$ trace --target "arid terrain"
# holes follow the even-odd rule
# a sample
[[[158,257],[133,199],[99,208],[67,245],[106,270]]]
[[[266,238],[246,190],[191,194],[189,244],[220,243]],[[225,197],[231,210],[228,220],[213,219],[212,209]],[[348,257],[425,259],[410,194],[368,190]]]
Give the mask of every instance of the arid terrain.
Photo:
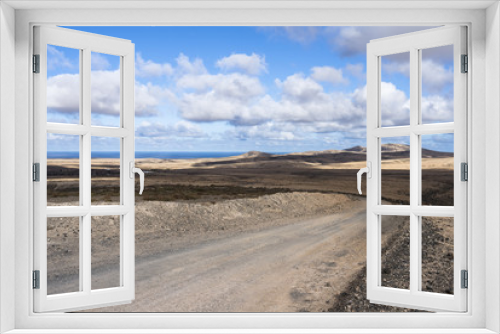
[[[95,310],[101,312],[292,312],[412,311],[370,304],[365,298],[366,225],[364,196],[356,195],[356,171],[365,165],[366,157],[364,147],[356,147],[343,151],[308,152],[280,155],[255,152],[228,158],[184,159],[138,159],[135,164],[146,172],[145,194],[136,197],[136,299],[130,304]],[[423,269],[425,290],[452,294],[453,246],[453,220],[446,218],[426,218],[423,222]],[[67,218],[53,218],[48,231],[49,293],[72,292],[78,287],[78,231]],[[95,217],[93,221],[93,287],[99,288],[117,285],[119,250],[119,217]],[[409,278],[409,226],[402,217],[383,218],[383,285],[406,288]],[[453,205],[453,154],[424,150],[422,154],[422,202],[427,205]],[[389,204],[407,204],[409,199],[409,151],[406,145],[387,144],[382,147],[382,199]],[[74,159],[50,159],[48,165],[48,205],[73,205],[78,203],[78,161]],[[120,202],[118,186],[119,168],[115,159],[92,159],[92,204],[108,204]]]

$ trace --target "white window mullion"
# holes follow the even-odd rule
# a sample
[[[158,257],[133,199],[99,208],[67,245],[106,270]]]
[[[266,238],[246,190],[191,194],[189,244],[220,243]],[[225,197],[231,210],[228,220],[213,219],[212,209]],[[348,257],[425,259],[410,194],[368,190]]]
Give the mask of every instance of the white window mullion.
[[[419,233],[419,217],[414,214],[413,209],[419,201],[418,201],[420,185],[419,173],[420,157],[420,153],[419,136],[413,131],[419,123],[419,83],[420,83],[418,74],[419,70],[419,50],[413,47],[410,51],[410,126],[412,130],[410,134],[410,205],[412,212],[410,215],[410,290],[412,294],[416,293],[419,289],[418,285],[420,273],[420,258],[419,254],[421,249]]]
[[[90,294],[91,290],[91,217],[89,209],[82,219],[82,243],[80,244],[81,270],[83,289],[85,293]],[[82,64],[82,87],[81,91],[82,101],[82,114],[81,118],[83,126],[87,129],[91,126],[91,93],[90,89],[91,71],[91,51],[88,47],[83,50]],[[83,172],[83,176],[80,180],[82,192],[82,203],[84,208],[90,209],[91,203],[91,135],[88,130],[82,137],[82,148],[81,169]]]
[[[367,52],[367,101],[374,101],[371,104],[367,103],[367,161],[372,163],[372,177],[367,179],[367,265],[367,299],[373,298],[372,294],[380,283],[380,265],[381,261],[380,246],[380,216],[374,210],[375,207],[380,206],[380,161],[379,144],[380,140],[374,133],[380,123],[380,115],[377,113],[380,105],[380,92],[379,88],[380,76],[380,57],[373,53],[370,45],[368,45]]]
[[[127,135],[122,138],[122,152],[121,157],[122,171],[121,175],[122,179],[122,190],[121,203],[128,213],[121,216],[121,286],[127,289],[132,299],[135,294],[135,285],[133,284],[135,275],[135,249],[134,245],[135,221],[135,175],[130,176],[130,170],[133,166],[135,158],[135,139],[134,134],[135,128],[134,105],[133,101],[135,85],[134,86],[135,68],[135,54],[132,52],[121,57],[121,117],[121,125],[124,131],[127,131]]]

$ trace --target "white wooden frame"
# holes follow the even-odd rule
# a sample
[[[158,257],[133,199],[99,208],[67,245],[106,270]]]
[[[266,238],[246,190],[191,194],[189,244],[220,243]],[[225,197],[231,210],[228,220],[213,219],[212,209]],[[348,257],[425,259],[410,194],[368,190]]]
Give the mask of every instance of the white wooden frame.
[[[500,208],[497,204],[500,197],[499,152],[500,137],[498,133],[499,115],[497,111],[500,104],[499,35],[500,22],[498,4],[492,1],[432,2],[407,1],[395,3],[373,1],[368,5],[362,1],[338,1],[329,3],[313,1],[251,3],[245,2],[223,3],[212,1],[202,3],[184,2],[163,3],[144,1],[144,6],[123,1],[125,7],[142,6],[143,10],[116,9],[116,3],[107,1],[93,2],[25,2],[7,1],[0,4],[1,23],[9,29],[0,30],[3,38],[1,52],[8,55],[0,58],[3,74],[0,78],[4,83],[12,83],[14,76],[6,76],[7,70],[15,65],[15,97],[12,85],[6,84],[0,86],[2,97],[0,111],[5,124],[15,127],[16,145],[5,141],[5,132],[1,132],[1,157],[15,158],[16,178],[15,213],[10,210],[4,195],[1,202],[2,216],[15,217],[15,225],[13,220],[2,221],[2,247],[0,251],[2,271],[0,312],[5,321],[0,324],[4,331],[16,328],[15,333],[35,333],[41,328],[50,328],[52,333],[65,333],[76,332],[76,328],[88,328],[87,333],[121,332],[136,333],[231,333],[235,332],[276,333],[292,332],[325,333],[490,333],[500,331],[499,262],[499,226]],[[475,181],[469,185],[470,204],[468,214],[472,222],[469,232],[470,267],[469,310],[466,314],[431,314],[424,316],[417,314],[278,314],[274,315],[254,314],[205,315],[199,316],[186,314],[168,315],[90,315],[83,317],[68,317],[57,314],[40,316],[30,313],[30,261],[26,261],[30,253],[30,199],[26,200],[31,191],[30,172],[31,111],[30,102],[31,86],[29,70],[30,38],[30,26],[36,23],[75,25],[152,25],[398,25],[405,24],[414,25],[465,24],[469,26],[471,66],[469,105],[472,111],[469,115],[468,129],[470,134],[471,161],[470,172]],[[1,173],[2,184],[7,184],[11,175]],[[3,171],[11,167],[3,160],[1,166]],[[171,328],[192,328],[192,330],[176,330]],[[16,117],[12,119],[12,110],[15,106]],[[96,10],[97,6],[114,10]],[[9,5],[27,10],[13,10]],[[16,281],[15,292],[10,283]],[[11,190],[3,188],[7,193],[11,196]],[[53,10],[40,10],[41,6]],[[485,171],[489,171],[487,184]],[[143,330],[132,330],[141,326]]]
[[[467,163],[467,73],[461,73],[461,54],[467,54],[466,43],[466,27],[452,26],[438,28],[371,41],[367,47],[367,160],[372,166],[372,177],[367,179],[367,297],[372,302],[428,310],[466,311],[467,290],[461,288],[460,273],[467,268],[467,182],[461,182],[461,163]],[[421,235],[421,216],[437,216],[454,217],[454,295],[425,292],[421,290],[422,282],[421,254],[422,250]],[[421,50],[446,45],[453,45],[454,75],[454,123],[422,124],[421,105]],[[421,206],[421,134],[454,133],[454,207],[430,206]],[[410,290],[390,288],[381,286],[381,250],[381,228],[383,215],[398,215],[410,217]],[[410,122],[409,126],[382,127],[380,93],[381,73],[382,69],[381,56],[409,52],[410,58]],[[410,136],[410,205],[382,205],[381,196],[381,139],[396,136]]]
[[[106,305],[128,302],[134,299],[135,287],[135,277],[134,238],[135,233],[134,216],[135,207],[134,180],[129,177],[130,162],[134,162],[134,58],[134,45],[130,41],[60,28],[38,26],[34,28],[34,53],[40,55],[40,72],[33,75],[34,85],[34,161],[40,164],[40,181],[34,183],[34,270],[40,270],[40,289],[34,289],[34,312],[65,311],[93,308]],[[67,124],[47,123],[46,89],[47,81],[47,45],[62,46],[80,50],[80,111],[79,124]],[[79,217],[80,225],[79,259],[80,287],[79,292],[47,295],[47,217]],[[47,206],[47,133],[77,135],[80,139],[80,202],[79,206]],[[91,52],[115,55],[120,57],[120,95],[120,128],[94,126],[91,125]],[[120,215],[120,287],[92,290],[91,283],[91,216],[98,216]],[[120,205],[91,205],[91,138],[95,135],[120,138],[121,145],[120,164]]]

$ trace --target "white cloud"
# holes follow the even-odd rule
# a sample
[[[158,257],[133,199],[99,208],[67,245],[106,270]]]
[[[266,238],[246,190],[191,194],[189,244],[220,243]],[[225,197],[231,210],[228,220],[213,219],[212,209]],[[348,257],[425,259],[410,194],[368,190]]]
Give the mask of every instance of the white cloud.
[[[199,138],[207,136],[198,125],[182,120],[173,125],[169,125],[167,126],[161,123],[157,122],[151,123],[146,121],[136,128],[136,133],[137,137],[164,138],[178,137],[189,138]]]
[[[383,62],[382,65],[382,70],[384,74],[390,74],[399,73],[409,77],[410,71],[410,66],[408,61],[404,61],[402,62]]]
[[[339,51],[342,56],[352,56],[366,53],[366,47],[370,40],[392,36],[418,31],[432,28],[430,27],[420,27],[389,26],[385,27],[330,27],[325,29],[325,34],[333,48]]]
[[[62,74],[47,78],[47,108],[61,113],[78,114],[79,112],[79,100],[80,82],[78,74]]]
[[[272,122],[268,122],[260,125],[250,126],[239,126],[225,133],[227,138],[233,138],[241,140],[256,139],[260,139],[282,141],[286,141],[299,140],[302,138],[298,136],[295,128],[291,128],[285,124]],[[285,129],[287,127],[290,129]]]
[[[119,115],[120,109],[120,71],[116,70],[117,71],[91,71],[91,78],[92,82],[91,89],[91,109],[93,113],[112,115]]]
[[[439,95],[434,95],[430,96],[426,96],[422,97],[421,106],[422,104],[422,119],[424,123],[447,122],[452,122],[454,117],[453,104],[453,100],[444,97]]]
[[[111,66],[106,56],[96,52],[92,52],[91,55],[91,65],[92,71],[101,70],[107,70]]]
[[[148,116],[157,115],[159,112],[158,107],[159,105],[165,97],[169,96],[169,91],[159,86],[154,85],[150,83],[144,84],[137,82],[135,84],[135,116]]]
[[[68,59],[63,51],[58,47],[47,45],[47,66],[49,70],[65,68],[67,69],[76,68],[79,66],[79,62],[77,58],[75,65],[72,63],[70,59]]]
[[[421,61],[422,85],[424,92],[433,94],[442,93],[446,86],[454,83],[453,68],[447,68],[443,65],[430,59],[426,59]],[[383,63],[382,68],[384,72],[389,74],[396,73],[400,73],[408,77],[410,73],[409,62],[405,61],[406,62],[391,62]]]
[[[254,53],[250,55],[244,54],[233,54],[227,57],[220,59],[216,62],[216,66],[220,68],[225,71],[240,70],[250,75],[258,75],[262,73],[267,71],[267,65],[265,61],[265,56],[261,56]]]
[[[173,70],[172,66],[168,63],[164,63],[162,64],[156,63],[151,60],[144,60],[141,55],[141,53],[136,53],[136,75],[140,77],[157,77],[165,75],[169,76],[173,74]]]
[[[438,93],[442,92],[443,88],[447,85],[453,84],[454,79],[453,70],[451,69],[447,69],[443,66],[431,60],[422,60],[422,88],[426,91],[432,93]]]
[[[323,91],[323,87],[319,84],[310,78],[304,77],[304,74],[298,73],[288,77],[283,81],[276,79],[275,84],[280,88],[287,99],[295,101],[302,103],[306,103],[312,100],[324,99]]]
[[[322,29],[319,27],[310,27],[298,26],[288,26],[286,27],[259,27],[259,30],[269,34],[273,37],[276,36],[283,36],[295,42],[305,45],[309,44],[315,40]]]
[[[120,75],[118,70],[114,71],[92,71],[91,104],[91,109],[93,113],[108,115],[119,115],[120,101]],[[61,74],[48,78],[47,83],[47,108],[52,111],[69,114],[74,114],[79,112],[79,90],[80,83],[78,74]],[[163,98],[169,93],[160,87],[148,83],[147,85],[136,82],[135,87],[135,109],[136,115],[143,116],[154,115],[158,113],[158,106]]]
[[[388,126],[409,125],[410,101],[404,92],[396,88],[396,87],[393,83],[381,82],[381,117],[383,126]]]
[[[189,120],[203,122],[227,120],[232,120],[239,114],[243,114],[247,108],[255,102],[255,99],[264,93],[264,89],[260,82],[257,78],[244,75],[237,73],[221,74],[213,75],[207,74],[197,75],[187,75],[180,78],[177,82],[177,86],[185,90],[179,99],[178,106],[180,112],[183,117]]]
[[[193,61],[190,61],[189,57],[188,57],[181,53],[176,59],[177,65],[177,71],[178,71],[182,74],[203,74],[207,73],[207,71],[201,59],[197,58]]]
[[[363,79],[363,81],[366,77],[365,73],[364,72],[364,65],[360,63],[356,64],[348,64],[345,66],[345,70],[353,76],[359,79]]]
[[[349,82],[348,79],[343,76],[342,69],[337,69],[333,67],[327,66],[320,67],[313,67],[311,71],[312,71],[311,78],[319,82],[328,82],[334,84],[334,85],[339,84],[346,84]]]
[[[366,95],[359,97],[364,93],[357,90],[352,93],[326,93],[321,85],[300,73],[287,77],[284,81],[276,80],[276,84],[281,93],[281,97],[277,100],[266,94],[257,78],[238,75],[240,83],[245,82],[246,90],[244,95],[231,79],[237,74],[225,75],[201,75],[182,79],[177,83],[182,87],[197,89],[193,92],[185,92],[179,99],[178,106],[181,116],[188,120],[200,122],[226,121],[238,126],[256,126],[272,121],[282,124],[287,123],[297,123],[308,124],[315,132],[314,123],[323,122],[317,132],[324,132],[327,126],[332,131],[347,130],[364,125],[365,107],[363,103],[357,100],[364,99]]]
[[[216,95],[223,98],[234,99],[246,101],[263,93],[264,89],[260,82],[257,78],[244,75],[237,73],[232,73],[230,74],[219,74],[213,75],[209,74],[195,75],[187,75],[180,78],[177,82],[177,86],[184,89],[197,91],[198,93],[211,92]]]

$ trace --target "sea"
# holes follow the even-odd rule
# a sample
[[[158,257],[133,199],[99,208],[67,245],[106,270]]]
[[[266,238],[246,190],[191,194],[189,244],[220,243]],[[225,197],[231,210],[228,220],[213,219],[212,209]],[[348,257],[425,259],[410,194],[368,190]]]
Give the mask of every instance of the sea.
[[[183,152],[173,151],[172,152],[166,151],[135,151],[135,158],[139,159],[142,158],[171,159],[184,159],[207,158],[221,158],[240,155],[247,152],[231,152],[227,151],[221,152],[199,151],[201,152],[193,151],[187,151]],[[79,157],[79,151],[50,151],[46,153],[48,159],[73,159]],[[91,153],[91,158],[120,158],[120,152],[116,151],[96,151]],[[285,152],[268,152],[272,154],[285,154]]]

